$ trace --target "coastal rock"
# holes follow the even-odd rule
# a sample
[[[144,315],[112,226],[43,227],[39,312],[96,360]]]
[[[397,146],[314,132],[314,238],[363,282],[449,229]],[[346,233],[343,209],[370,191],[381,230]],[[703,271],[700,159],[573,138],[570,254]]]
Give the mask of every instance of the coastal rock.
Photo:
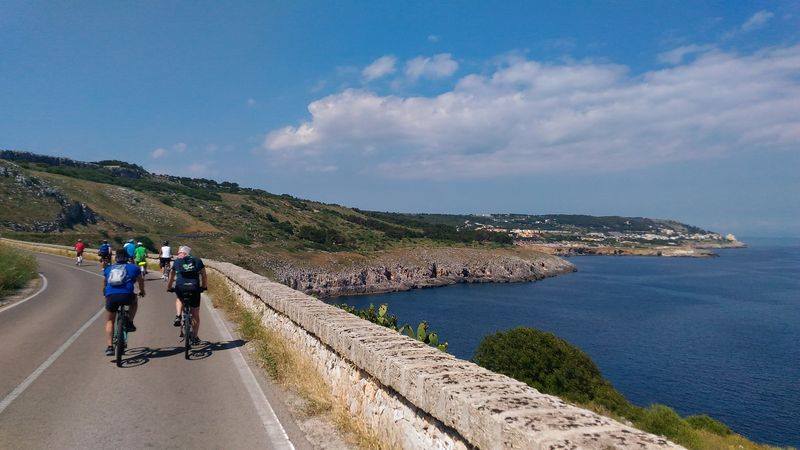
[[[503,282],[518,282],[531,281],[575,271],[575,266],[560,258],[542,253],[461,248],[437,248],[417,250],[399,254],[394,252],[378,256],[367,261],[352,262],[344,267],[334,267],[327,265],[312,267],[283,266],[274,270],[277,280],[293,288],[322,298],[346,295],[389,292],[462,283]]]

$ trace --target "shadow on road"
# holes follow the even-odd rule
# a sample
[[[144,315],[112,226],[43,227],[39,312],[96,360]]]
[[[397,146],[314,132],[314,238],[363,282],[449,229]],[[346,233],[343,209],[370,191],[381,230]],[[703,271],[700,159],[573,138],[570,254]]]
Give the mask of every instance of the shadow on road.
[[[184,350],[183,346],[175,346],[152,349],[148,347],[138,347],[127,349],[122,362],[122,368],[130,368],[144,365],[148,363],[153,359],[170,357],[183,354]],[[243,346],[247,341],[239,339],[220,342],[202,342],[198,345],[192,347],[189,360],[198,360],[205,359],[211,356],[217,351],[233,349]]]

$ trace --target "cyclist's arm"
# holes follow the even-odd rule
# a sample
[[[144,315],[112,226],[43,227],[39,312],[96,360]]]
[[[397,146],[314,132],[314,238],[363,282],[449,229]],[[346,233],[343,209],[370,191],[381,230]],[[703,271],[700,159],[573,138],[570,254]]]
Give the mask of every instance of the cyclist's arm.
[[[107,280],[104,275],[103,282],[102,293],[104,297],[105,295],[105,291],[107,284]]]
[[[199,273],[201,278],[201,287],[203,290],[207,290],[207,276],[206,269],[202,268]]]
[[[170,269],[168,278],[167,287],[168,290],[171,290],[173,287],[175,279],[175,271],[174,269]]]

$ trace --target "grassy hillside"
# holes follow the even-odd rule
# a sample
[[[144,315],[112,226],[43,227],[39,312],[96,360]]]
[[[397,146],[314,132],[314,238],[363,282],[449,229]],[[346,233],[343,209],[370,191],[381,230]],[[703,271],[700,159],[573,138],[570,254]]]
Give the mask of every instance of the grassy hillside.
[[[362,259],[375,252],[408,252],[420,247],[464,247],[503,248],[514,244],[513,228],[526,227],[568,229],[581,234],[594,230],[647,231],[666,227],[682,232],[702,230],[675,222],[638,218],[573,216],[404,214],[361,210],[269,193],[260,189],[244,188],[235,183],[152,174],[138,165],[113,160],[90,163],[3,149],[0,153],[0,191],[4,207],[0,209],[0,231],[8,237],[71,245],[79,236],[95,246],[103,237],[119,243],[132,237],[157,243],[162,240],[192,245],[204,254],[233,262],[263,273],[276,264],[335,260],[345,263],[356,258]]]
[[[165,240],[193,245],[205,254],[239,263],[262,272],[271,265],[265,259],[285,261],[315,260],[322,254],[337,253],[346,261],[348,254],[363,255],[378,251],[436,246],[478,246],[501,247],[512,242],[507,234],[472,230],[460,230],[453,226],[380,216],[333,204],[326,204],[239,186],[234,183],[151,174],[139,166],[119,161],[82,162],[21,152],[1,151],[0,156],[0,194],[10,202],[0,213],[0,230],[8,237],[71,245],[79,236],[95,246],[104,237],[118,243],[131,238],[147,237],[154,242]]]

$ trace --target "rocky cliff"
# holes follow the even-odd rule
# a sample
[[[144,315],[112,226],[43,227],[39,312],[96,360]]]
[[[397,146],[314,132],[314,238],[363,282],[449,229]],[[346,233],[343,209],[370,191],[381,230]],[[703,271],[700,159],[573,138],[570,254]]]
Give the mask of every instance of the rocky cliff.
[[[387,252],[368,259],[355,259],[344,263],[332,260],[320,265],[310,266],[283,265],[272,269],[277,280],[293,288],[323,298],[345,295],[379,293],[447,285],[458,283],[505,282],[531,281],[575,271],[575,266],[558,257],[528,250],[512,249],[434,248],[427,249]]]

